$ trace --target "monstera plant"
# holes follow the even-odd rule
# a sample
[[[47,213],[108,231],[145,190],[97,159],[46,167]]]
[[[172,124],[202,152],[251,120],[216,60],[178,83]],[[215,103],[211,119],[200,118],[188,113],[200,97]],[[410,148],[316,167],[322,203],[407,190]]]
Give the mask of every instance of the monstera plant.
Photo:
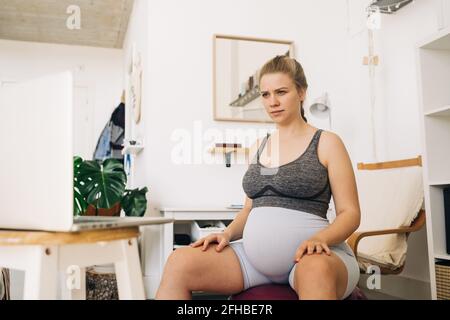
[[[127,180],[122,161],[114,159],[107,159],[102,162],[88,160],[84,160],[79,157],[74,157],[74,215],[120,215],[120,208],[125,211],[126,216],[143,216],[146,210],[147,205],[146,194],[148,190],[145,186],[143,189],[126,190],[126,184]],[[102,214],[102,212],[111,212],[106,214]]]

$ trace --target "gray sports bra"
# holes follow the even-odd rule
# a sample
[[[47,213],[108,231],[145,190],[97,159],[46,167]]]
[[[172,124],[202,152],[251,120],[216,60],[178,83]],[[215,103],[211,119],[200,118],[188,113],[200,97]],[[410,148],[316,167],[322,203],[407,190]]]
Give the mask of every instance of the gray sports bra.
[[[322,130],[318,129],[315,133],[309,145],[303,154],[293,161],[275,168],[270,168],[266,167],[260,163],[260,155],[270,135],[266,136],[257,151],[257,162],[253,160],[243,178],[242,184],[244,191],[249,198],[253,200],[252,208],[265,206],[285,208],[307,212],[321,217],[326,218],[328,208],[331,197],[331,190],[328,178],[328,173],[327,168],[320,163],[317,153],[317,148]]]

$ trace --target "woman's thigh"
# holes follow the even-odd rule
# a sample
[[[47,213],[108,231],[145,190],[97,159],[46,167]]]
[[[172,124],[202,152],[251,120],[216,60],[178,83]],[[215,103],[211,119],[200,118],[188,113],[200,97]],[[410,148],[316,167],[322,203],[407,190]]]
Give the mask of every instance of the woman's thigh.
[[[192,291],[202,291],[227,294],[232,294],[242,291],[244,286],[243,276],[238,258],[233,250],[230,246],[225,247],[220,253],[216,251],[217,244],[209,244],[207,251],[202,251],[201,247],[191,248],[193,247],[185,247],[176,249],[170,256],[167,261],[164,272],[164,277],[171,277],[177,281],[182,281],[187,288]]]

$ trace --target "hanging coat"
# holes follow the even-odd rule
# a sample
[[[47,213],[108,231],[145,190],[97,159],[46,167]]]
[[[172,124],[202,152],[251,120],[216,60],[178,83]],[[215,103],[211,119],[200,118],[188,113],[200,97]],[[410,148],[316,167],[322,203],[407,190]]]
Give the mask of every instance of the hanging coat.
[[[110,119],[105,126],[99,138],[94,152],[93,159],[96,160],[102,161],[108,158],[118,159],[123,160],[123,156],[121,152],[123,148],[123,144],[125,131],[125,106],[122,102],[114,111]]]

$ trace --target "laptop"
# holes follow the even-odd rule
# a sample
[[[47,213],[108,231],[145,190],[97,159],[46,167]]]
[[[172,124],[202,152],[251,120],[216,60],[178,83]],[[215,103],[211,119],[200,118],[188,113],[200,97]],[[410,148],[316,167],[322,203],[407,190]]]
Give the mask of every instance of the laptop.
[[[114,228],[167,223],[173,220],[162,217],[86,217],[73,218],[74,197],[73,190],[73,76],[70,71],[51,75],[10,86],[0,88],[0,130],[2,141],[0,172],[0,229],[37,230],[67,232],[106,228]]]

